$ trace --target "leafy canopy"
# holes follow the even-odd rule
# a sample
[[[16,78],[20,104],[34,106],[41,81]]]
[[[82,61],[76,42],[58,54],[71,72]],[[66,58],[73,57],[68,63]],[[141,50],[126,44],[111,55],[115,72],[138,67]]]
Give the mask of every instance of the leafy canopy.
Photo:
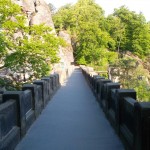
[[[143,58],[150,54],[150,33],[149,26],[145,19],[145,18],[142,13],[138,14],[137,15],[134,11],[130,11],[127,7],[123,6],[118,9],[115,9],[114,13],[110,16],[107,18],[108,26],[107,30],[116,42],[117,44],[120,39],[119,47],[121,50],[126,51],[130,51],[142,58]]]
[[[106,48],[113,49],[115,48],[115,43],[113,39],[110,36],[104,29],[104,27],[103,23],[105,19],[104,16],[104,12],[100,6],[96,4],[94,0],[78,0],[78,2],[74,5],[68,4],[59,9],[53,17],[54,23],[58,31],[61,30],[67,30],[71,33],[72,37],[72,41],[74,48],[74,53],[75,59],[78,64],[90,64],[99,65],[103,63],[104,62],[102,58],[104,52],[105,53],[109,53],[108,49]],[[105,61],[107,65],[109,60],[108,60],[106,55],[105,59],[108,61]]]
[[[60,44],[61,45],[65,43],[55,35],[50,27],[46,26],[43,24],[39,25],[35,25],[29,26],[25,25],[26,17],[21,10],[21,8],[17,5],[11,2],[11,0],[4,0],[1,2],[0,9],[0,23],[1,27],[0,40],[0,58],[4,65],[3,67],[10,68],[14,73],[23,74],[24,76],[24,80],[26,80],[25,78],[25,74],[29,74],[29,79],[38,78],[47,74],[50,70],[50,65],[59,61],[59,59],[57,55]]]

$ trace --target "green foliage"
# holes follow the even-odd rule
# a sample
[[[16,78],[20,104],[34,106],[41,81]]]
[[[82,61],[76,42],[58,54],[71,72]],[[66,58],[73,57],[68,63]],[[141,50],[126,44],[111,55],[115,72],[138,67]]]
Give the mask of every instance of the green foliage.
[[[71,34],[72,38],[72,42],[74,49],[75,59],[78,64],[89,65],[93,67],[97,70],[107,70],[108,66],[112,65],[118,68],[118,72],[117,76],[119,77],[123,87],[126,88],[135,88],[138,92],[138,99],[141,100],[145,99],[150,99],[148,93],[149,91],[148,75],[145,69],[138,65],[138,61],[130,57],[122,57],[128,50],[143,59],[150,55],[150,23],[147,23],[143,14],[137,14],[124,6],[114,10],[114,13],[106,18],[104,16],[104,12],[100,6],[96,4],[94,0],[79,0],[75,5],[68,4],[59,9],[54,15],[53,18],[55,26],[57,29],[57,31],[64,30],[68,30]],[[142,75],[146,78],[139,79]]]
[[[11,0],[1,0],[0,4],[1,2],[0,9],[0,23],[4,23],[5,21],[10,19],[10,17],[14,16],[14,17],[21,13],[21,8],[19,6],[12,3]]]
[[[56,30],[58,31],[62,29],[68,30],[66,29],[73,28],[75,26],[74,23],[74,18],[72,17],[74,14],[73,9],[71,4],[66,4],[66,5],[62,7],[53,15],[53,19],[55,26]]]
[[[13,91],[18,89],[17,85],[13,82],[13,79],[5,78],[0,78],[0,88],[4,88],[3,87],[7,90],[9,90]]]
[[[110,34],[110,35],[115,41],[118,48],[118,52],[127,51],[129,51],[133,53],[143,59],[144,58],[150,55],[150,30],[149,25],[142,14],[137,14],[133,11],[129,11],[129,9],[124,6],[123,6],[118,9],[115,9],[114,14],[109,16],[106,21],[106,28]],[[124,58],[120,58],[119,62],[117,62],[118,72],[117,76],[119,77],[119,80],[124,88],[134,88],[137,92],[137,94],[138,100],[142,101],[146,101],[150,100],[149,91],[150,91],[149,86],[149,80],[148,82],[149,76],[149,72],[144,69],[143,66],[139,65],[138,61],[137,60],[130,57],[122,57]]]
[[[123,88],[131,89],[135,89],[137,93],[137,99],[140,101],[149,101],[150,99],[149,91],[150,93],[149,83],[148,78],[149,80],[149,74],[148,70],[144,69],[143,66],[138,63],[137,60],[130,57],[125,57],[121,59],[112,67],[118,68],[118,72],[114,72],[116,73],[113,75],[112,73],[112,76],[116,75],[115,76],[119,77],[119,81],[121,84]]]
[[[127,81],[131,83],[128,83],[129,87],[130,88],[134,88],[137,92],[138,100],[143,101],[145,101],[150,100],[150,96],[149,93],[150,91],[148,77],[149,79],[149,74],[148,70],[144,69],[142,65],[138,65],[137,67],[132,70],[131,80],[129,80]]]
[[[87,63],[84,56],[81,56],[77,61],[77,63],[82,65],[86,65]]]
[[[136,81],[136,83],[134,83],[136,86],[134,88],[137,93],[138,99],[140,101],[144,101],[149,102],[150,100],[150,96],[149,92],[150,94],[150,90],[149,86],[146,81]]]
[[[124,35],[125,33],[125,28],[123,24],[120,19],[120,18],[117,17],[112,15],[109,15],[106,20],[106,29],[114,40],[115,42],[115,48],[117,48],[118,53],[120,52],[120,48],[122,49],[124,44],[126,43],[124,43],[125,39]]]
[[[2,58],[5,53],[5,45],[6,47],[5,43],[6,45],[4,37],[0,32],[0,60]]]
[[[39,25],[26,26],[25,23],[25,14],[23,14],[19,6],[13,3],[9,0],[5,0],[1,3],[0,8],[0,15],[1,13],[0,20],[1,28],[2,28],[0,36],[0,52],[2,52],[0,56],[3,61],[5,67],[9,68],[14,72],[24,76],[24,81],[26,81],[27,80],[25,76],[26,74],[30,75],[28,80],[31,80],[35,78],[39,78],[49,73],[51,64],[55,63],[59,61],[57,54],[59,47],[59,45],[64,45],[64,41],[56,36],[53,32],[51,28],[43,24]],[[20,80],[16,79],[16,82],[20,83]]]
[[[121,49],[125,51],[126,50],[130,51],[142,58],[150,54],[150,32],[148,24],[147,24],[144,16],[142,15],[144,14],[136,14],[136,13],[132,11],[128,11],[130,10],[124,6],[123,6],[118,9],[115,9],[115,11],[113,15],[115,18],[116,16],[119,23],[120,21],[120,24],[118,28],[118,31],[119,33],[120,31],[123,42],[120,43],[120,45]],[[111,29],[110,31],[113,29],[115,27],[111,27]],[[114,35],[110,32],[111,36],[113,36]],[[119,35],[115,33],[115,37],[116,36]]]
[[[105,53],[109,53],[109,51],[105,48],[108,48],[114,50],[115,48],[115,42],[110,36],[104,29],[104,24],[103,26],[104,18],[104,12],[100,6],[96,4],[94,0],[80,0],[74,5],[68,4],[59,9],[53,17],[54,23],[58,31],[62,29],[63,30],[68,30],[71,32],[72,36],[72,41],[74,44],[75,50],[74,48],[75,59],[78,64],[91,64],[98,65],[103,64],[104,60],[107,62],[109,61],[107,56],[102,54]]]

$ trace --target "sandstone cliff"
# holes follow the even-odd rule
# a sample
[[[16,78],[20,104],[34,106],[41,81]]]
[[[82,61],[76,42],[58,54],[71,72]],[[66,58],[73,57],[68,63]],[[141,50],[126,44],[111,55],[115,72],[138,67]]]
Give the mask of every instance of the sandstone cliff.
[[[64,59],[66,63],[66,65],[70,65],[73,61],[74,63],[73,50],[71,43],[71,38],[69,34],[68,35],[67,31],[60,31],[59,34],[59,36],[65,40],[67,44],[67,45],[68,46],[64,47],[61,48],[64,55]]]
[[[27,25],[38,24],[36,25],[43,23],[54,28],[54,25],[52,20],[51,13],[49,7],[45,2],[44,0],[11,0],[15,3],[21,6],[23,11],[26,15],[27,19]]]
[[[54,24],[52,20],[51,12],[49,7],[44,0],[13,0],[11,1],[19,5],[26,16],[26,25],[29,26],[34,25],[38,25],[43,23],[48,26],[49,26],[53,29],[53,33],[57,36],[57,33],[56,35]],[[60,47],[58,53],[59,58],[60,56],[60,61],[58,64],[54,64],[53,67],[52,73],[57,72],[62,73],[64,74],[62,78],[63,78],[62,81],[66,77],[69,72],[71,64],[74,60],[73,59],[73,51],[71,46],[71,42],[69,34],[67,34],[67,32],[62,31],[60,34],[61,37],[65,39],[67,43],[67,47],[65,48]],[[0,70],[0,76],[6,78],[4,77],[8,75],[12,72],[6,68],[2,69],[4,70]],[[15,39],[19,37],[21,38],[23,37],[22,32],[17,31],[19,32],[15,33],[14,38]],[[15,73],[12,74],[15,75]]]
[[[45,2],[44,0],[11,0],[15,3],[21,6],[22,7],[22,11],[26,14],[27,22],[26,20],[26,25],[29,26],[36,24],[38,25],[39,24],[43,23],[48,26],[52,27],[54,33],[56,34],[54,26],[52,19],[51,12],[49,7]],[[70,64],[74,61],[73,56],[73,50],[71,44],[71,40],[69,34],[66,33],[68,32],[62,31],[61,31],[59,35],[66,41],[67,45],[67,47],[65,48],[60,47],[59,52],[58,50],[58,55],[60,58],[60,63],[53,66],[54,68],[54,72],[58,70],[58,68],[63,69],[67,69]],[[16,39],[19,35],[20,38],[21,36],[19,32],[15,35]]]

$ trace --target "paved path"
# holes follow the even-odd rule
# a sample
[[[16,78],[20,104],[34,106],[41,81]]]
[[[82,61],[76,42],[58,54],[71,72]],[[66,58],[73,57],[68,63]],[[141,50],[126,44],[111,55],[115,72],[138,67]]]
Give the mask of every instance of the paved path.
[[[16,150],[124,150],[123,146],[113,129],[110,125],[95,99],[80,70],[76,69],[64,86],[61,87],[57,92],[39,117],[31,127],[28,131],[26,135],[16,148]]]

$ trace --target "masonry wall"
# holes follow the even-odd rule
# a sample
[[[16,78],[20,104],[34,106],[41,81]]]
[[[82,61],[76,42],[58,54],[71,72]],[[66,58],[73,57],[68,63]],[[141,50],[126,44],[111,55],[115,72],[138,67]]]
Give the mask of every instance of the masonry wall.
[[[150,150],[150,102],[138,102],[136,99],[136,93],[134,89],[121,89],[119,83],[115,83],[98,75],[93,75],[91,73],[88,69],[88,67],[82,66],[82,71],[98,102],[102,108],[104,112],[110,123],[118,135],[121,139],[125,147],[125,149],[130,150]]]
[[[39,80],[35,80],[33,83],[29,84],[24,84],[21,91],[5,91],[2,95],[2,99],[0,102],[0,150],[13,150],[20,141],[25,135],[30,127],[33,123],[38,117],[51,99],[60,86],[59,78],[60,76],[59,75],[55,73],[56,74],[51,74],[50,76],[44,77]]]

